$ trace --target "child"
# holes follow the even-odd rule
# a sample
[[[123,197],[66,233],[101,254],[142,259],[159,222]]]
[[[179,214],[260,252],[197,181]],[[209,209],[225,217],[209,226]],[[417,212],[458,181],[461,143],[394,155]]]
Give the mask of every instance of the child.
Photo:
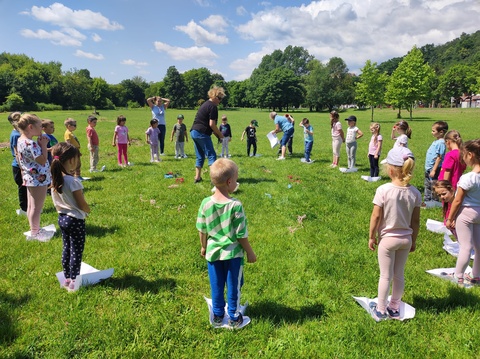
[[[380,133],[380,123],[370,123],[370,130],[372,134],[371,141],[370,139],[368,150],[368,154],[370,166],[370,177],[379,177],[379,158],[381,154],[383,139],[382,135]]]
[[[391,136],[392,140],[396,140],[394,146],[401,146],[409,148],[408,147],[408,140],[409,138],[410,140],[412,131],[406,121],[399,121],[393,126]]]
[[[62,266],[65,279],[63,287],[69,291],[74,291],[76,277],[80,274],[80,270],[85,242],[85,217],[90,213],[90,209],[84,198],[82,183],[72,175],[75,171],[80,156],[77,148],[70,144],[63,142],[54,146],[52,150],[53,160],[51,169],[52,175],[52,199],[58,214],[58,223],[62,233],[63,248],[62,257]]]
[[[258,127],[258,123],[256,119],[252,120],[251,119],[250,125],[244,130],[242,134],[241,141],[243,141],[245,135],[247,135],[247,156],[256,156],[257,148],[257,146],[256,127]],[[250,152],[252,145],[253,147],[253,153],[254,154],[250,155]]]
[[[45,134],[49,139],[49,141],[47,145],[48,157],[48,161],[50,165],[52,161],[51,147],[52,148],[56,143],[57,145],[58,141],[53,134],[55,129],[53,120],[45,119],[43,120],[42,121],[42,127],[43,131]]]
[[[132,163],[128,162],[127,149],[130,144],[130,140],[127,126],[125,126],[126,121],[126,117],[122,115],[117,117],[117,126],[115,127],[112,145],[115,146],[117,145],[118,151],[118,165],[122,167],[130,166]],[[122,164],[122,155],[125,162],[125,164]]]
[[[455,189],[452,185],[448,180],[437,180],[433,186],[433,188],[438,197],[443,201],[443,208],[444,224],[446,224],[447,219],[449,215],[451,209],[451,205],[455,197]],[[458,240],[454,227],[451,231]]]
[[[348,170],[354,171],[355,166],[356,162],[357,140],[363,136],[363,132],[356,126],[357,118],[353,115],[345,119],[348,123],[347,135],[345,141],[346,145],[346,149],[348,160]]]
[[[98,172],[97,166],[99,159],[99,138],[95,128],[97,124],[97,119],[94,115],[90,115],[87,119],[88,124],[86,128],[87,139],[88,143],[87,147],[89,151],[90,155],[90,173]],[[105,171],[105,166],[102,166],[101,171]]]
[[[51,239],[53,233],[40,228],[40,216],[46,196],[48,186],[51,180],[50,169],[47,156],[47,144],[50,139],[46,136],[42,135],[42,122],[37,116],[26,113],[20,117],[17,126],[21,133],[17,143],[17,151],[20,165],[23,177],[23,185],[27,187],[27,195],[28,199],[27,214],[30,226],[30,234],[26,240],[32,240],[47,241]],[[33,136],[37,136],[37,141],[33,141]]]
[[[67,118],[64,123],[66,130],[64,134],[64,141],[71,144],[76,147],[79,151],[80,153],[80,144],[77,137],[72,133],[77,129],[77,125],[75,120],[72,118]],[[77,160],[77,166],[78,166],[75,170],[75,175],[78,179],[82,181],[83,179],[81,176],[81,162],[80,158],[78,162]]]
[[[433,124],[431,132],[435,139],[428,149],[426,154],[424,182],[424,201],[421,206],[425,208],[439,206],[438,198],[432,192],[432,188],[433,182],[437,180],[439,175],[446,149],[444,138],[449,125],[443,121],[438,121]]]
[[[16,210],[17,215],[27,215],[27,188],[23,185],[23,181],[22,174],[20,166],[18,159],[17,150],[17,143],[19,138],[21,134],[18,130],[18,122],[21,116],[21,112],[13,112],[8,115],[8,120],[13,127],[13,129],[10,135],[9,141],[11,153],[13,158],[12,163],[12,169],[13,177],[18,189],[18,197],[20,209]]]
[[[450,182],[455,191],[456,189],[458,180],[465,170],[466,166],[461,158],[460,153],[460,149],[462,145],[462,139],[459,132],[455,130],[451,130],[446,133],[445,138],[445,144],[448,151],[445,155],[440,173],[438,177],[439,180],[446,180],[451,181]]]
[[[420,207],[422,199],[420,192],[414,187],[408,184],[412,177],[412,172],[415,164],[413,155],[409,149],[404,147],[394,147],[387,155],[387,170],[392,182],[379,186],[373,200],[374,206],[370,220],[369,241],[369,249],[373,251],[378,245],[378,259],[380,271],[380,277],[378,285],[378,304],[371,302],[370,306],[372,314],[375,320],[379,321],[389,318],[396,319],[400,318],[399,310],[404,289],[404,270],[409,252],[415,251],[420,219]],[[387,301],[390,285],[393,278],[393,282],[391,299],[387,307]]]
[[[184,146],[185,142],[188,142],[188,136],[186,126],[183,122],[184,117],[181,113],[177,117],[177,124],[174,125],[171,135],[171,142],[175,134],[175,158],[186,158],[184,150]]]
[[[213,325],[218,327],[222,325],[225,303],[224,293],[225,283],[227,287],[227,295],[229,322],[230,328],[236,328],[242,324],[243,320],[242,314],[238,312],[240,300],[240,290],[243,283],[243,262],[244,252],[246,252],[248,262],[253,264],[256,260],[256,256],[248,240],[248,233],[246,217],[241,202],[229,196],[235,189],[237,185],[238,171],[237,165],[232,160],[220,158],[210,166],[210,177],[216,188],[213,195],[204,199],[201,204],[198,213],[196,226],[199,231],[201,246],[201,255],[206,258],[208,265],[208,270],[211,288],[212,304],[214,316]]]
[[[222,140],[222,146],[221,157],[225,157],[226,158],[230,157],[229,152],[229,141],[230,143],[232,137],[231,128],[229,124],[227,122],[228,120],[226,115],[222,115],[222,119],[221,117],[222,122],[220,126],[219,125],[219,129],[223,136],[224,136]]]
[[[339,115],[337,111],[330,112],[331,128],[332,143],[333,157],[332,163],[329,167],[333,168],[337,167],[339,161],[341,144],[345,142],[344,134],[341,123],[339,121]]]
[[[158,120],[158,127],[160,132],[158,136],[159,138],[160,151],[160,155],[163,156],[164,154],[164,146],[166,131],[166,123],[165,116],[166,110],[170,103],[170,99],[166,98],[163,98],[159,96],[155,96],[147,99],[147,103],[151,109],[152,118]]]
[[[311,152],[313,145],[313,127],[311,126],[308,118],[305,118],[301,121],[300,126],[303,127],[304,133],[305,149],[304,153],[305,158],[302,158],[302,162],[310,164],[314,162],[310,157]]]
[[[159,135],[160,131],[158,127],[158,120],[154,118],[150,122],[150,127],[146,130],[145,135],[146,133],[146,141],[150,146],[151,159],[150,162],[159,162],[161,161],[159,157]]]
[[[455,273],[451,274],[458,284],[463,284],[465,279],[472,284],[480,284],[480,242],[480,139],[467,141],[462,148],[462,156],[465,163],[472,168],[472,171],[461,176],[457,184],[457,189],[446,224],[449,229],[455,228],[457,232],[459,245],[460,249],[456,264]],[[464,275],[465,270],[469,264],[472,247],[475,251],[475,257],[473,263],[472,272]]]

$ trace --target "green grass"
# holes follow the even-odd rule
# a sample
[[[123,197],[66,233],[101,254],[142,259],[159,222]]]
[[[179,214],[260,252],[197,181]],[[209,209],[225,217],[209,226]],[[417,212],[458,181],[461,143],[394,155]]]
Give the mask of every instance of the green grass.
[[[203,182],[194,186],[194,154],[192,141],[186,144],[188,159],[174,160],[174,143],[167,143],[166,155],[160,164],[149,164],[149,148],[144,139],[150,116],[148,109],[102,112],[97,126],[100,138],[100,165],[106,165],[108,171],[92,175],[92,180],[84,182],[86,199],[93,209],[87,221],[87,240],[83,260],[99,269],[114,267],[115,275],[105,282],[70,294],[59,287],[54,273],[61,271],[61,239],[59,235],[47,243],[27,242],[22,233],[28,229],[27,219],[15,215],[18,204],[15,185],[11,173],[9,148],[0,148],[0,173],[4,183],[0,190],[0,358],[155,358],[159,357],[238,358],[365,358],[456,358],[477,357],[480,344],[480,288],[465,290],[424,273],[427,269],[454,266],[455,259],[442,250],[442,236],[425,231],[426,218],[441,220],[441,209],[421,211],[422,226],[415,251],[407,262],[404,300],[416,308],[416,318],[405,322],[390,321],[375,323],[351,297],[356,296],[375,297],[379,273],[375,254],[368,250],[368,228],[373,196],[379,183],[366,183],[359,176],[368,173],[367,158],[369,111],[353,111],[341,115],[342,121],[351,113],[358,117],[358,127],[367,135],[359,141],[357,160],[360,171],[351,175],[327,168],[332,160],[328,113],[293,113],[297,120],[307,116],[316,130],[312,156],[317,161],[310,166],[300,163],[303,151],[302,132],[296,127],[293,158],[276,162],[276,150],[269,149],[265,134],[274,128],[267,111],[243,110],[219,111],[227,114],[233,131],[231,152],[240,169],[240,189],[236,195],[244,204],[249,223],[250,241],[258,257],[257,263],[246,265],[242,302],[249,300],[248,314],[253,323],[239,331],[215,330],[209,326],[207,307],[202,296],[210,296],[206,262],[201,257],[195,222],[199,203],[211,190],[206,172]],[[423,167],[426,150],[434,139],[429,132],[434,121],[445,120],[466,139],[480,137],[480,111],[473,109],[419,109],[414,111],[413,134],[409,144],[417,158],[417,169],[412,183],[423,192]],[[134,165],[122,170],[116,164],[116,150],[111,144],[115,119],[121,113],[125,115],[134,143],[129,149],[129,159]],[[74,117],[78,122],[77,135],[83,146],[83,174],[89,177],[85,132],[87,111],[38,113],[41,117],[55,120],[57,138],[63,138],[65,117]],[[246,158],[245,142],[240,142],[241,133],[253,118],[258,120],[259,158]],[[381,123],[385,139],[384,156],[394,143],[388,139],[397,111],[375,110],[376,120]],[[195,111],[169,109],[167,113],[168,131],[172,128],[177,114],[184,113],[187,127],[191,125]],[[57,215],[48,197],[42,216],[42,225],[56,223]],[[0,126],[0,142],[7,142],[11,129],[4,113]],[[176,188],[169,188],[176,180],[163,178],[168,171],[178,174],[186,180]],[[342,147],[341,164],[346,165],[345,151]],[[297,221],[299,215],[307,215],[301,226]]]

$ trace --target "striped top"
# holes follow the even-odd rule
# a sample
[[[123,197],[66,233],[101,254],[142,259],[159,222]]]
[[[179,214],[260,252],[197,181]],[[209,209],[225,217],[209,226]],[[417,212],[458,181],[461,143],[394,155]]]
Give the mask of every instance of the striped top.
[[[206,260],[210,262],[221,260],[227,260],[244,256],[244,251],[237,239],[248,238],[247,220],[241,202],[234,198],[222,203],[217,202],[212,196],[204,199],[201,204],[198,212],[196,226],[199,231],[207,234]]]

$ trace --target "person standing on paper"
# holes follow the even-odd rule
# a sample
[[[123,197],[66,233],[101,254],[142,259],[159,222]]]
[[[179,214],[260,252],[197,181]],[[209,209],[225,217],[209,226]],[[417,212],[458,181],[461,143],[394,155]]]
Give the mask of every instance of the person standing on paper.
[[[248,240],[247,222],[242,203],[229,195],[234,191],[237,185],[238,173],[238,166],[230,159],[218,158],[210,168],[211,180],[215,187],[215,191],[213,195],[203,200],[198,211],[196,226],[199,232],[201,247],[201,255],[207,260],[212,300],[213,316],[213,326],[221,327],[225,313],[225,304],[224,289],[227,285],[227,296],[229,323],[230,328],[238,328],[243,322],[243,317],[239,310],[241,290],[243,283],[243,272],[244,256],[246,252],[248,263],[256,263],[256,256]]]
[[[75,280],[80,273],[81,265],[85,243],[86,232],[85,219],[90,212],[90,208],[85,199],[83,193],[83,185],[77,178],[72,176],[76,167],[79,156],[79,152],[77,148],[65,142],[55,145],[52,149],[53,158],[51,170],[52,174],[52,199],[58,214],[58,223],[62,233],[63,248],[62,257],[62,266],[65,279],[63,287],[69,291],[75,291]]]
[[[80,151],[80,143],[78,139],[74,134],[73,132],[77,129],[77,121],[72,118],[67,118],[64,122],[64,124],[66,128],[66,130],[64,134],[64,141],[69,143],[73,145]],[[77,166],[78,166],[75,170],[75,176],[77,176],[79,180],[83,180],[82,176],[81,175],[81,161],[80,158],[78,162],[77,160]],[[81,157],[81,152],[80,155]]]
[[[160,131],[159,137],[160,149],[160,155],[164,156],[164,150],[166,130],[166,123],[165,116],[166,110],[170,103],[170,99],[166,98],[163,98],[159,96],[155,96],[147,99],[147,103],[151,109],[152,115],[153,118],[157,119],[158,123],[158,127]]]
[[[378,250],[378,259],[380,274],[378,285],[378,303],[370,302],[370,308],[375,321],[380,321],[389,318],[400,319],[400,306],[405,287],[404,278],[404,272],[409,252],[415,252],[420,220],[420,209],[422,197],[420,192],[409,183],[412,178],[412,174],[415,162],[412,152],[407,147],[395,147],[387,154],[387,172],[392,181],[378,187],[373,200],[374,205],[370,220],[368,248],[373,251]],[[388,304],[387,301],[392,281],[393,281],[391,299]]]
[[[287,117],[279,115],[274,111],[269,114],[270,119],[274,121],[275,126],[275,130],[271,131],[272,134],[276,134],[283,131],[283,136],[280,142],[281,148],[281,154],[277,160],[285,160],[286,146],[290,137],[294,134],[294,129],[291,116]]]
[[[150,162],[159,162],[161,161],[159,155],[159,142],[158,138],[160,131],[158,128],[158,120],[154,119],[153,118],[150,122],[150,127],[146,130],[145,135],[146,133],[146,143],[150,145],[150,151],[151,157]]]
[[[186,142],[188,142],[188,137],[186,125],[183,123],[184,117],[181,113],[177,117],[177,122],[174,126],[171,135],[171,140],[172,142],[175,135],[175,158],[186,158],[184,147]]]
[[[98,172],[97,166],[99,159],[99,138],[95,128],[97,124],[97,119],[94,115],[90,115],[87,119],[88,124],[86,128],[87,141],[88,141],[87,147],[89,151],[90,155],[90,173]],[[105,171],[105,166],[102,166],[101,171]]]
[[[339,120],[339,113],[336,111],[331,111],[330,114],[330,119],[332,142],[332,146],[333,156],[332,163],[329,167],[333,168],[337,167],[339,163],[341,144],[345,142],[344,133],[341,124]]]
[[[352,169],[356,166],[356,162],[357,140],[362,137],[363,137],[363,133],[356,125],[357,120],[356,116],[351,115],[346,120],[348,123],[347,134],[345,140],[346,146],[346,150],[348,161],[348,169]]]
[[[368,151],[368,155],[370,167],[370,177],[379,177],[379,159],[381,154],[383,139],[382,135],[380,133],[380,128],[381,128],[379,123],[374,122],[370,124],[370,130],[372,134],[369,144]]]
[[[250,156],[250,152],[252,145],[253,147],[253,155],[251,156],[256,156],[257,148],[257,146],[256,127],[258,127],[258,123],[256,120],[252,120],[249,126],[244,130],[242,134],[241,141],[243,141],[246,134],[247,138],[247,156],[251,157]]]
[[[313,145],[313,126],[311,126],[308,118],[304,118],[300,124],[301,127],[303,127],[304,133],[304,138],[305,146],[304,157],[303,162],[308,163],[310,164],[314,162],[310,157],[311,152]]]

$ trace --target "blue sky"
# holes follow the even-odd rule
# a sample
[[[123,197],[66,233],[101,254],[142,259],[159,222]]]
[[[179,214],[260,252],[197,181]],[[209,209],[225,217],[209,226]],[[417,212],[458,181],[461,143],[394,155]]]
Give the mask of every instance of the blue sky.
[[[222,74],[227,81],[247,79],[264,56],[289,45],[304,47],[319,60],[325,62],[334,56],[343,58],[351,72],[358,72],[368,59],[380,63],[393,57],[405,55],[414,45],[421,46],[429,43],[442,44],[460,36],[462,32],[472,33],[480,29],[480,0],[373,0],[277,1],[185,0],[163,1],[129,0],[38,1],[32,0],[0,0],[0,51],[29,56],[40,62],[59,61],[64,71],[75,68],[90,70],[92,77],[102,77],[112,85],[139,75],[149,81],[162,81],[168,67],[173,65],[181,72],[196,68],[205,67],[214,72]]]

